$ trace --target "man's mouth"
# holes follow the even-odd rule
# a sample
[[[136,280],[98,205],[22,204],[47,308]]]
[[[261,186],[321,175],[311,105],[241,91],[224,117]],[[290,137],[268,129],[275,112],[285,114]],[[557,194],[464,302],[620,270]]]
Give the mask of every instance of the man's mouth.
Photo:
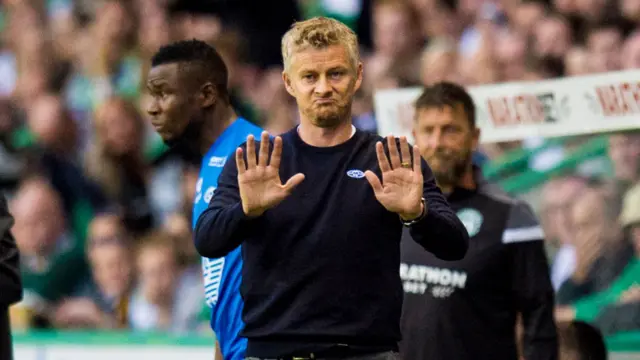
[[[435,156],[431,156],[428,160],[429,162],[434,163],[434,162],[441,166],[445,164],[450,163],[453,161],[453,157],[452,156],[436,155]]]

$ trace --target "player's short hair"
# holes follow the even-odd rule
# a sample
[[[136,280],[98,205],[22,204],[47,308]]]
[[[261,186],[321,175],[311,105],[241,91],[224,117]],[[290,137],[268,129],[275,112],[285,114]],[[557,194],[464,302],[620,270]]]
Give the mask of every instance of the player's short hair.
[[[180,63],[185,65],[185,69],[192,70],[196,70],[197,76],[204,81],[209,81],[214,84],[219,92],[224,96],[228,96],[228,69],[222,58],[215,48],[203,41],[193,39],[191,40],[182,40],[161,47],[153,56],[151,62],[151,67],[172,63]]]
[[[416,118],[419,110],[435,108],[442,108],[446,106],[453,108],[458,105],[462,105],[464,111],[469,124],[472,129],[476,127],[475,115],[476,113],[475,105],[470,95],[462,86],[449,82],[439,82],[424,88],[422,93],[414,103]]]
[[[311,47],[318,49],[325,48],[334,45],[341,45],[345,46],[349,54],[354,70],[360,61],[359,46],[357,36],[348,26],[334,19],[323,17],[315,17],[304,21],[295,22],[282,38],[281,47],[283,62],[285,72],[289,67],[291,58],[295,52]]]

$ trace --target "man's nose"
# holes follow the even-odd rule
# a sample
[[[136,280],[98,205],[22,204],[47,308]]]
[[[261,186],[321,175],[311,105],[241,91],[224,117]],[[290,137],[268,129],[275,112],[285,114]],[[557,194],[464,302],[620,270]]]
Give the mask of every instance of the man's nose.
[[[156,101],[150,101],[147,105],[147,106],[146,110],[149,115],[154,116],[158,115],[160,112],[160,108],[157,103]]]
[[[434,130],[430,135],[428,139],[428,147],[435,150],[435,149],[439,149],[442,144],[441,137],[441,131],[437,130]]]
[[[318,95],[325,95],[325,96],[332,91],[332,89],[326,77],[321,77],[316,84],[315,91]]]

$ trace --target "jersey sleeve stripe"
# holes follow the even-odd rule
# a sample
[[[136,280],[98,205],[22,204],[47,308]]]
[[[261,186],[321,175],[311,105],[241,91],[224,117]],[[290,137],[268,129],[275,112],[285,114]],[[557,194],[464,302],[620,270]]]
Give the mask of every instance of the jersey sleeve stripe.
[[[544,238],[544,232],[541,226],[537,225],[536,226],[516,228],[506,229],[503,234],[502,238],[502,242],[506,244],[511,243],[515,243],[532,241],[543,240]]]
[[[225,258],[212,259],[202,258],[203,270],[205,297],[206,303],[211,307],[215,306],[217,302],[219,294],[219,290],[222,278],[222,274],[224,269]]]

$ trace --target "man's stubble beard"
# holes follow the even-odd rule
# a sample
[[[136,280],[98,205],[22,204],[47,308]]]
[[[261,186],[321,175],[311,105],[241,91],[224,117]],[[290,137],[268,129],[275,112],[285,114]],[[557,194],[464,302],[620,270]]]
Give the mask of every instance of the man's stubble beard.
[[[191,119],[181,134],[172,139],[164,141],[166,145],[188,162],[194,164],[199,164],[203,155],[200,150],[200,139],[204,122]]]
[[[339,104],[335,104],[335,112],[334,109],[330,109],[332,111],[325,111],[329,109],[321,109],[320,111],[314,112],[313,109],[310,112],[310,117],[312,124],[321,128],[334,128],[350,119],[351,106],[351,102],[343,106]]]
[[[443,160],[453,162],[453,164],[445,166],[440,169],[432,169],[437,185],[443,187],[452,188],[458,185],[460,182],[472,160],[472,150],[467,150],[459,156],[455,154],[448,159]],[[444,162],[440,159],[440,163]],[[435,154],[431,157],[437,156]]]

